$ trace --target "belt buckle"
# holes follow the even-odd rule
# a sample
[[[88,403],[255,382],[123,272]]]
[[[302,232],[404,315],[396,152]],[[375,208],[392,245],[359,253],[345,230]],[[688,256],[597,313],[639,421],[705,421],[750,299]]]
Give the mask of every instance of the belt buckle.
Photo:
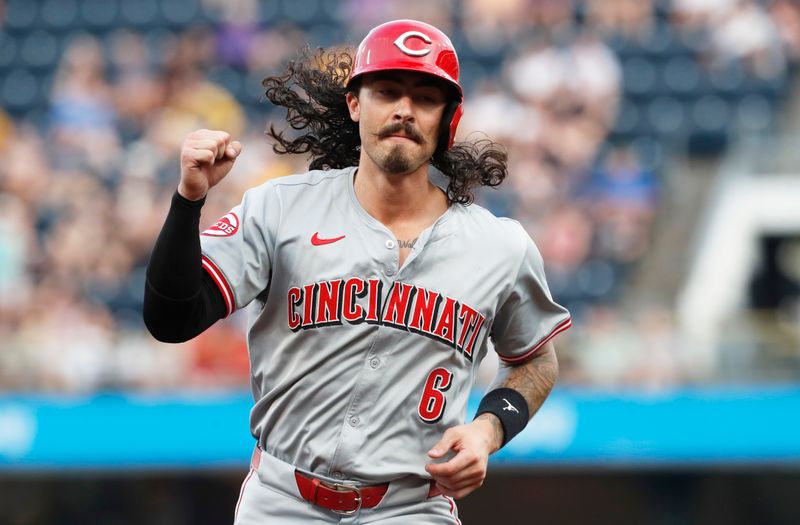
[[[345,516],[351,516],[357,513],[362,508],[362,496],[359,487],[340,483],[330,483],[320,480],[320,483],[331,489],[335,490],[338,492],[354,492],[356,495],[356,501],[357,505],[355,509],[351,510],[340,510],[328,509],[334,513]]]

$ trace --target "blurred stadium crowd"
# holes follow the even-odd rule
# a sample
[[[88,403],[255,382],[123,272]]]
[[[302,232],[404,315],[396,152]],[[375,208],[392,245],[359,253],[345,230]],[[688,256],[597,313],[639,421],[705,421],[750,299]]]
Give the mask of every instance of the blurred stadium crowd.
[[[243,387],[249,378],[242,317],[238,313],[189,343],[173,346],[156,343],[143,328],[140,315],[146,263],[178,180],[178,149],[186,133],[200,127],[226,130],[243,141],[244,153],[230,177],[209,196],[201,226],[208,225],[239,201],[243,190],[267,179],[306,170],[307,159],[275,156],[262,132],[270,121],[282,126],[284,116],[262,100],[260,80],[275,72],[302,47],[355,44],[372,25],[394,18],[418,18],[439,26],[452,37],[461,58],[467,105],[460,138],[483,133],[508,147],[511,177],[500,190],[481,193],[477,201],[497,214],[515,217],[523,223],[542,250],[553,296],[572,310],[576,325],[558,342],[563,382],[607,386],[659,386],[714,379],[696,369],[673,327],[669,305],[652,306],[624,316],[617,308],[650,241],[659,208],[664,167],[672,155],[720,154],[735,134],[768,132],[774,127],[790,77],[800,55],[800,6],[794,1],[716,0],[468,0],[395,2],[368,0],[7,0],[0,3],[0,367],[0,390],[92,391],[109,388]]]

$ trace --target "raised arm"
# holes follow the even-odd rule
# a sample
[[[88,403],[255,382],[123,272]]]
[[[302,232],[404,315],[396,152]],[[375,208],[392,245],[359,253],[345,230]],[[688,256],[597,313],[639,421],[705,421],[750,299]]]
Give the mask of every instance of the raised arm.
[[[229,134],[219,131],[199,130],[189,134],[181,147],[181,179],[163,227],[157,240],[147,269],[143,313],[144,322],[155,339],[166,342],[181,342],[193,338],[226,314],[226,306],[218,287],[202,268],[199,229],[200,211],[208,191],[226,176],[241,151],[241,143],[230,140]]]

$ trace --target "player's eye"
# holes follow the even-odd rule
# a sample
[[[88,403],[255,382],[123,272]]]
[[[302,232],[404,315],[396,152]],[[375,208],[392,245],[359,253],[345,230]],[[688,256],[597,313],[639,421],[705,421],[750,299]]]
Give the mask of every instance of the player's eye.
[[[397,90],[393,88],[387,87],[381,87],[376,90],[379,94],[385,97],[392,97],[397,96]]]
[[[420,93],[415,97],[420,103],[429,104],[437,104],[443,101],[440,95],[433,93]]]

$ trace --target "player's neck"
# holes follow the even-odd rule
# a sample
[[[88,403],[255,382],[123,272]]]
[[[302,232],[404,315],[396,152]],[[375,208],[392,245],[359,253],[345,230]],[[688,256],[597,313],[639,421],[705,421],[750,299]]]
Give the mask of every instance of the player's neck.
[[[355,182],[355,193],[362,206],[368,213],[387,226],[400,222],[432,221],[445,212],[448,206],[445,194],[428,180],[428,164],[424,165],[414,172],[400,175],[387,173],[367,163],[362,163],[357,172]]]

